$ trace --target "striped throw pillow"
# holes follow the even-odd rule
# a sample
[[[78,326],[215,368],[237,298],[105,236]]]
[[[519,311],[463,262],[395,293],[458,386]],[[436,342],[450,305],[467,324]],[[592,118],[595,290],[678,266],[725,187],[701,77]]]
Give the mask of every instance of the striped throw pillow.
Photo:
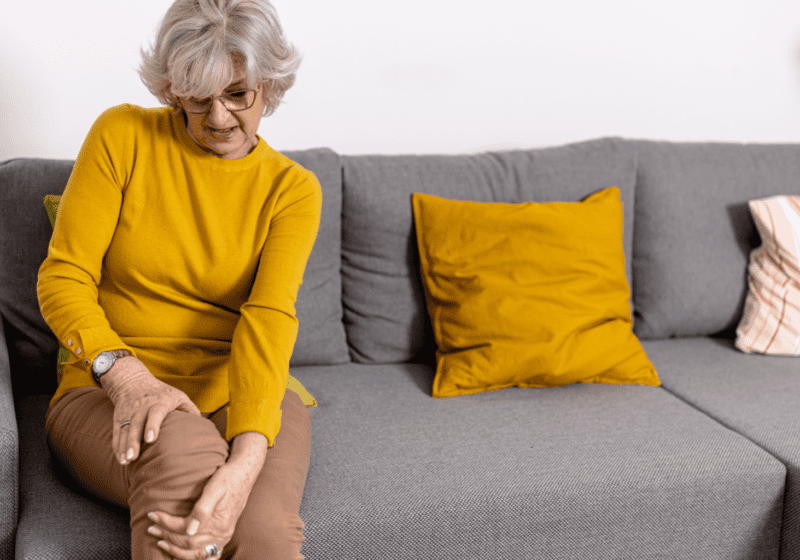
[[[750,201],[749,206],[757,228],[762,238],[762,244],[751,252],[748,279],[749,290],[746,298],[743,316],[737,330],[736,346],[743,352],[796,356],[800,355],[800,196],[778,196]]]

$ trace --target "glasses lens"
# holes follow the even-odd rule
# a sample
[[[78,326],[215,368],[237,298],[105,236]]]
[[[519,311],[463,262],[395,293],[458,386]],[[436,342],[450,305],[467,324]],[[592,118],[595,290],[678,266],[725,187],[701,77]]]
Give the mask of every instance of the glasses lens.
[[[181,100],[185,110],[190,113],[205,113],[211,107],[212,101],[208,98],[204,99],[186,98]]]
[[[246,91],[240,91],[227,93],[223,95],[222,100],[223,104],[231,111],[239,111],[247,109],[253,105],[255,98],[255,91],[250,90]]]
[[[231,111],[240,111],[248,109],[254,105],[257,91],[250,90],[225,93],[220,99],[226,108]],[[211,107],[213,102],[213,98],[206,98],[202,99],[192,98],[185,98],[181,100],[185,110],[190,113],[206,113]]]

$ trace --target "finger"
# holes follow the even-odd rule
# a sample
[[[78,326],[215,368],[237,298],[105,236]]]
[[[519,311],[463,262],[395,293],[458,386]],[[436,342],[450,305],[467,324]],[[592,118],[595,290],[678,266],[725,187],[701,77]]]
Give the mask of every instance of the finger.
[[[190,537],[185,534],[187,518],[175,516],[161,511],[148,513],[148,519],[155,524],[148,529],[148,533],[160,539],[164,544],[159,545],[162,549],[179,558],[206,558],[204,547],[213,537],[209,535],[198,535],[194,537]]]
[[[143,434],[145,421],[146,421],[148,412],[147,410],[141,410],[135,414],[129,426],[126,453],[126,459],[130,462],[134,460],[139,456]]]
[[[202,414],[198,407],[194,403],[194,402],[187,398],[187,399],[182,400],[179,406],[181,408],[190,414],[194,414],[198,416],[202,416]]]
[[[127,461],[124,460],[124,450],[127,439],[127,434],[130,424],[122,426],[119,424],[122,422],[115,418],[114,423],[114,429],[117,434],[116,441],[113,448],[117,461],[124,465]]]
[[[191,514],[187,519],[186,534],[190,535],[195,535],[200,527],[211,518],[218,504],[225,494],[225,487],[219,484],[215,484],[213,477],[206,485],[201,496],[196,502]]]
[[[147,532],[165,542],[169,546],[161,548],[171,551],[176,554],[198,552],[198,546],[201,553],[200,558],[206,558],[204,545],[214,542],[222,549],[228,540],[223,537],[207,532],[198,533],[193,536],[186,536],[185,529],[189,518],[179,517],[160,511],[148,513],[148,519],[155,524]]]
[[[144,430],[144,441],[147,443],[152,443],[157,439],[160,432],[160,428],[166,415],[171,411],[166,405],[158,404],[151,407],[148,412],[146,424]]]
[[[175,516],[161,511],[156,511],[148,514],[149,519],[160,527],[169,531],[176,532],[185,533],[188,518]]]
[[[161,539],[157,543],[158,546],[172,557],[181,560],[204,560],[208,558],[203,545],[198,548],[184,549],[171,544],[165,540]]]
[[[149,534],[169,544],[171,548],[186,551],[196,551],[203,548],[199,543],[208,541],[214,537],[207,535],[192,537],[188,536],[180,532],[173,532],[156,525],[148,527],[148,534]]]
[[[112,418],[112,425],[113,423],[112,432],[112,442],[111,444],[112,452],[114,452],[118,449],[118,445],[120,437],[120,428],[118,420],[116,418]]]
[[[121,464],[126,464],[132,461],[137,456],[140,445],[142,431],[147,411],[145,410],[138,410],[132,417],[129,424],[121,428],[120,446],[118,452],[121,459]]]

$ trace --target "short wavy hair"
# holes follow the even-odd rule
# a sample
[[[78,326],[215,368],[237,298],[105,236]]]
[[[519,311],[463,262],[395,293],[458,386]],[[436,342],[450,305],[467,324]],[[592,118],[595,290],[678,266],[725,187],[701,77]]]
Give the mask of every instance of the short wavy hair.
[[[249,88],[262,83],[266,102],[263,116],[270,116],[279,105],[285,92],[293,85],[302,56],[293,45],[286,40],[275,9],[268,0],[176,0],[168,10],[160,25],[155,42],[150,51],[141,50],[143,60],[138,72],[146,87],[165,105],[181,109],[175,97],[208,97],[230,84],[234,75],[234,58],[240,58],[245,66]]]

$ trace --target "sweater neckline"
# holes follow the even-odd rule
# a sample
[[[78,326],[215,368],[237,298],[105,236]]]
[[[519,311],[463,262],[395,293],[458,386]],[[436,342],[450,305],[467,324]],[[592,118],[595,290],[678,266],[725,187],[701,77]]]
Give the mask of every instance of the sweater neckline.
[[[204,150],[193,140],[189,134],[184,117],[181,110],[177,109],[171,111],[171,115],[174,127],[180,142],[187,151],[194,157],[200,160],[205,164],[221,169],[234,170],[238,170],[250,167],[255,164],[264,159],[269,149],[267,143],[257,134],[258,143],[252,151],[243,157],[235,159],[225,159],[209,153]]]

